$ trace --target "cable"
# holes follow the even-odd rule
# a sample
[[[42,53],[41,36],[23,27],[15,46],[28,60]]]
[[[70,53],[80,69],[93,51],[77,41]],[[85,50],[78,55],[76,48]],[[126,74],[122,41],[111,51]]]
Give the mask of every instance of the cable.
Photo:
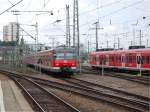
[[[100,17],[100,18],[104,18],[111,15],[115,13],[117,13],[132,6],[134,6],[144,1],[145,0],[141,0],[137,2],[134,2],[134,3],[127,6],[124,6],[124,7],[114,11],[110,12],[110,13]]]
[[[40,9],[41,11],[49,4],[50,0],[47,1],[45,6],[43,5],[44,6]],[[35,14],[30,21],[33,21],[35,19],[37,22],[36,18],[37,14]]]
[[[143,12],[147,12],[150,13],[150,10],[147,10],[135,7],[135,9],[139,10]]]
[[[20,30],[21,29],[28,35],[33,39],[36,40],[36,38],[35,38],[26,31],[21,27],[19,25]]]
[[[123,1],[124,0],[117,0],[119,1],[112,2],[102,6],[95,8],[91,10],[86,11],[81,13],[80,15],[87,13],[89,13],[99,9],[113,5],[117,3],[119,3]]]
[[[1,15],[8,11],[9,10],[23,1],[24,0],[20,0],[20,1],[10,7],[2,12],[0,14]]]
[[[140,1],[132,3],[132,4],[125,6],[124,7],[114,11],[110,12],[110,13],[100,17],[98,18],[104,18],[119,12],[126,9],[130,7],[138,4],[144,1],[145,0],[140,0]],[[119,3],[124,0],[119,0],[114,2],[101,6],[96,8],[85,12],[80,13],[79,17],[80,16],[83,16],[83,14],[92,12],[101,8],[107,7],[114,4]],[[94,19],[95,20],[91,20],[91,21],[84,24],[80,25],[80,27],[85,25],[89,25],[87,24],[91,22],[96,20]],[[62,21],[66,20],[64,19],[60,20]],[[69,17],[72,18],[74,17]]]
[[[135,2],[127,6],[124,6],[124,7],[114,11],[110,12],[110,13],[100,17],[98,18],[104,18],[109,16],[113,14],[115,14],[121,11],[130,7],[138,4],[144,1],[145,0],[141,0],[137,2]],[[88,22],[86,23],[85,23],[79,26],[82,27],[80,26],[85,26],[90,23]],[[95,21],[95,19],[91,20],[90,22]]]
[[[93,9],[83,12],[80,13],[79,16],[83,16],[84,14],[92,12],[101,8],[103,8],[113,5],[117,3],[119,3],[124,0],[117,0],[119,1],[112,2],[107,4]],[[66,20],[64,19],[66,18],[62,19],[62,21]],[[74,16],[70,17],[70,18],[74,18],[72,17]]]
[[[9,0],[8,1],[11,5],[15,5]]]

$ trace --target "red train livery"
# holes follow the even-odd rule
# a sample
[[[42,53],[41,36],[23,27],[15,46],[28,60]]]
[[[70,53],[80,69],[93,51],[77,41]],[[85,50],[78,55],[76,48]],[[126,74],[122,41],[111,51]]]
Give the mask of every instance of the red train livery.
[[[29,65],[35,66],[39,68],[42,68],[44,70],[57,73],[69,73],[71,74],[76,71],[76,66],[75,53],[75,49],[73,48],[61,47],[57,47],[57,48],[50,50],[43,51],[27,55],[24,58],[24,62]]]
[[[146,71],[150,72],[150,48],[145,48],[141,49],[137,49],[123,50],[104,51],[97,51],[89,53],[89,64],[93,67],[102,67],[102,64],[104,68],[109,68],[111,69],[116,68],[114,69],[130,70],[139,71],[141,69],[142,71]]]

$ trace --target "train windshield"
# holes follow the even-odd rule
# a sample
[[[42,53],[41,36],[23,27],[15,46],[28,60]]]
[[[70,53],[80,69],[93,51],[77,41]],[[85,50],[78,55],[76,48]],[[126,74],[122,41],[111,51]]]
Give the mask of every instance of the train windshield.
[[[56,57],[54,58],[60,60],[63,59],[74,59],[75,57],[75,53],[57,53],[59,52],[55,53],[54,57]]]

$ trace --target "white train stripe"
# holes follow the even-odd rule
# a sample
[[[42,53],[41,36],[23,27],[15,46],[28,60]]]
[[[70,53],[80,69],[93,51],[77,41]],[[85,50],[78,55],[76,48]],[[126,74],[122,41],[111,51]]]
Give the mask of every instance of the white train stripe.
[[[3,99],[3,94],[1,84],[1,80],[0,82],[0,112],[5,112],[4,104]]]

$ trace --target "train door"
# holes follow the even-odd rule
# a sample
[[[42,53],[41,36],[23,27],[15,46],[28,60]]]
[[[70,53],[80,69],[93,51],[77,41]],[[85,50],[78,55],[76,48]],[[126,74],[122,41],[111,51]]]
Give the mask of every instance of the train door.
[[[121,61],[122,65],[121,63],[123,69],[125,66],[125,54],[122,54],[121,57]]]
[[[139,52],[136,56],[136,66],[137,64],[136,68],[138,69],[142,68],[141,67],[142,62],[141,55]]]
[[[109,55],[107,53],[106,58],[106,65],[109,66]]]
[[[99,64],[100,59],[99,61],[99,55],[97,53],[96,55],[96,65],[100,65]]]

